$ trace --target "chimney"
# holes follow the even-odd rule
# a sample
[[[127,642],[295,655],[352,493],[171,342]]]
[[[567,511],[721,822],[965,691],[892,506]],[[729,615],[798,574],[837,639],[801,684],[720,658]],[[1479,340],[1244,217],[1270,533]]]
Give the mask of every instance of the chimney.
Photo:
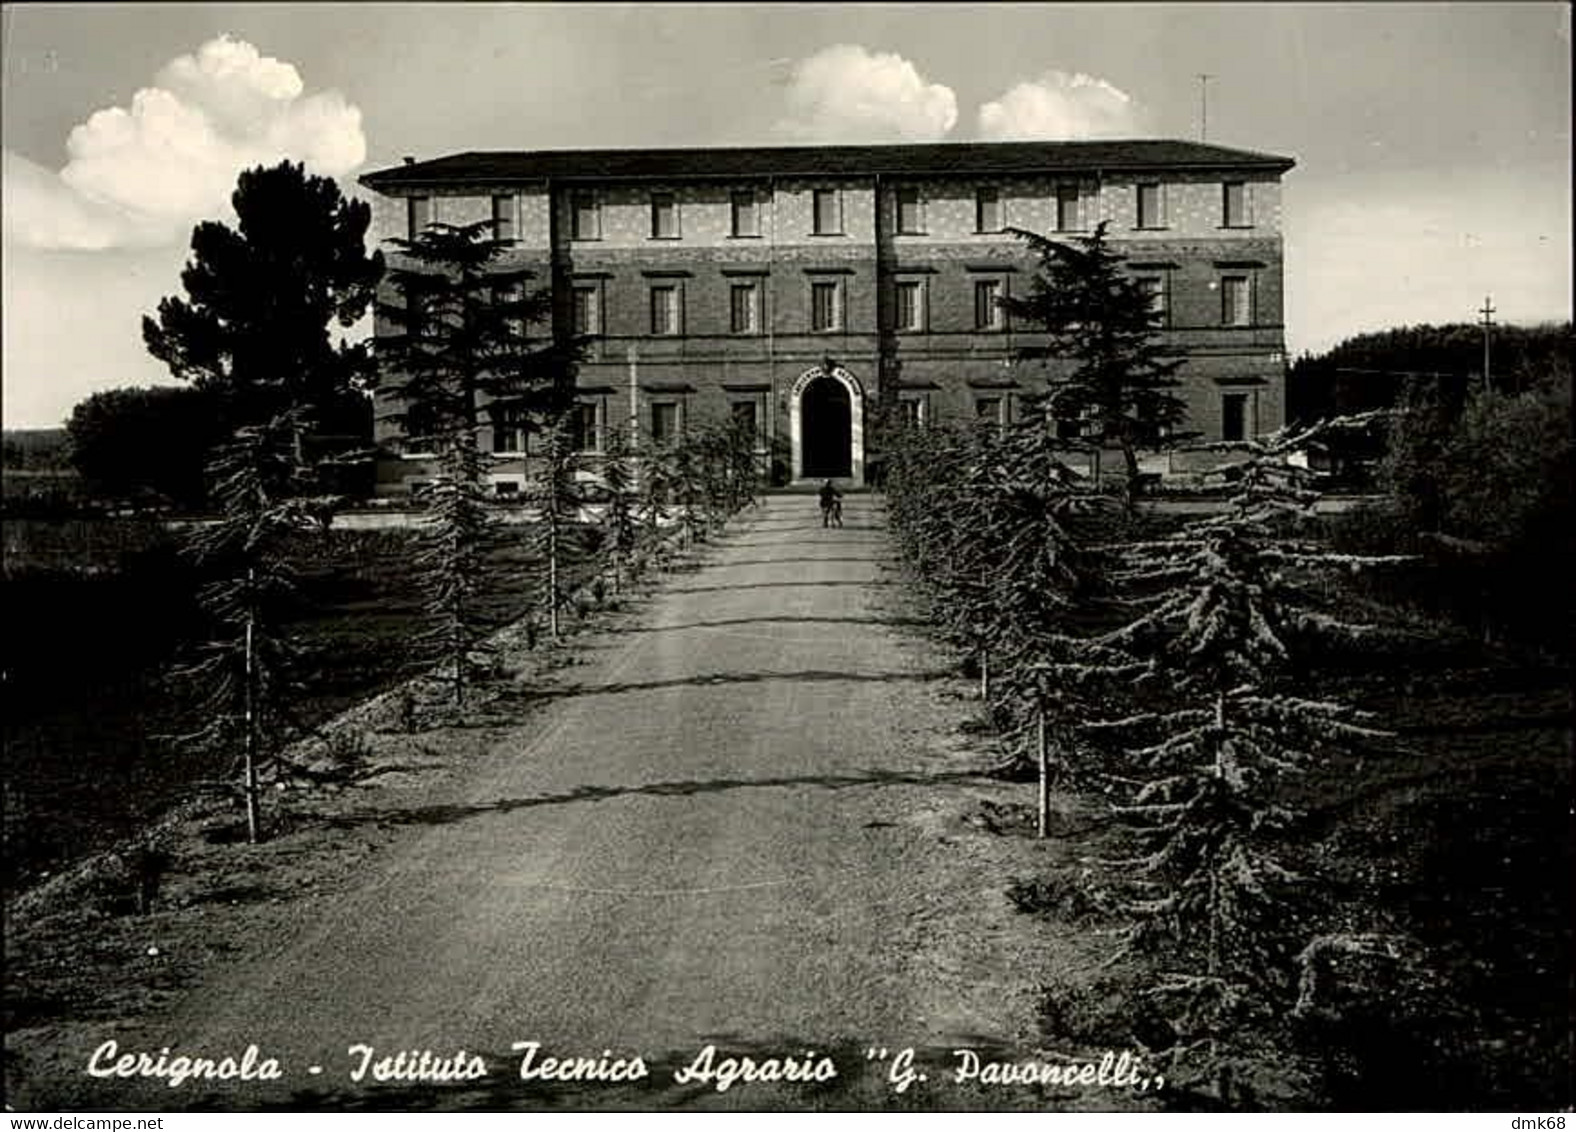
[[[416,159],[414,156],[406,155],[403,158],[403,163],[408,166],[416,164]]]

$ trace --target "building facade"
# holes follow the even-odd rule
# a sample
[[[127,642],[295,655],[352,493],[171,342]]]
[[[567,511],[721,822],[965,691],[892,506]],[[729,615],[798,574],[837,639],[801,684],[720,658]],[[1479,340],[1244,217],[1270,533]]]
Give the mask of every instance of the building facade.
[[[1108,239],[1154,296],[1168,349],[1181,358],[1190,429],[1211,440],[1243,439],[1280,427],[1285,417],[1281,179],[1292,159],[1198,143],[1139,141],[465,153],[369,173],[361,182],[375,193],[373,229],[379,239],[411,236],[427,224],[491,221],[512,247],[499,263],[553,289],[557,328],[594,339],[576,377],[581,446],[595,455],[612,428],[630,428],[640,443],[662,443],[700,418],[729,416],[753,422],[782,482],[840,479],[861,486],[869,470],[868,428],[879,405],[919,426],[943,420],[1014,420],[1025,396],[1055,387],[1058,368],[1014,361],[1020,347],[1044,340],[1007,319],[996,300],[1026,292],[1037,264],[1011,227],[1071,240],[1106,222]],[[494,479],[505,494],[524,482],[526,439],[518,422],[498,417],[482,439],[499,458]],[[432,477],[421,453],[403,451],[396,429],[380,422],[378,441],[396,455],[380,466],[379,493],[399,494]]]

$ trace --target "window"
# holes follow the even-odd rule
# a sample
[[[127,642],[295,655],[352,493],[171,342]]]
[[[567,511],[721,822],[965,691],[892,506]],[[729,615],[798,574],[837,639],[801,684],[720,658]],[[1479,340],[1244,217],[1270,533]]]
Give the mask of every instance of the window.
[[[811,284],[811,328],[815,331],[831,331],[839,329],[841,324],[840,284],[834,281],[818,281]]]
[[[980,397],[975,399],[975,412],[977,420],[981,423],[1000,425],[1004,423],[1003,412],[1004,401],[999,397]]]
[[[762,437],[759,423],[758,406],[756,400],[738,400],[731,403],[730,409],[733,422],[740,433],[752,437],[756,448],[760,449]]]
[[[525,413],[519,405],[494,405],[489,408],[492,422],[492,450],[495,454],[512,453],[525,453],[527,444]]]
[[[1166,312],[1164,277],[1158,275],[1143,275],[1136,278],[1136,282],[1140,291],[1149,299],[1150,309],[1160,317],[1161,324],[1164,325]]]
[[[495,480],[493,485],[496,496],[502,498],[519,496],[521,485],[518,481],[510,480]]]
[[[440,427],[438,413],[428,404],[407,402],[404,409],[402,452],[408,455],[430,453],[436,449],[436,442]]]
[[[680,237],[677,199],[672,193],[653,193],[651,199],[651,239],[676,239]]]
[[[737,237],[758,237],[760,234],[756,195],[753,190],[732,193],[732,236]]]
[[[518,315],[524,304],[524,295],[522,286],[517,281],[493,286],[491,293],[492,303],[503,315],[503,327],[507,334],[515,338],[525,337],[526,332],[525,320]]]
[[[1137,185],[1137,228],[1159,228],[1164,226],[1162,186],[1151,183]]]
[[[1223,223],[1224,227],[1250,227],[1252,223],[1247,186],[1244,182],[1226,182],[1223,186],[1222,207]]]
[[[407,238],[416,239],[428,226],[432,221],[431,198],[424,196],[407,197]]]
[[[1072,231],[1082,228],[1079,187],[1075,182],[1059,182],[1056,188],[1056,226],[1059,231]]]
[[[576,190],[572,195],[571,238],[579,240],[600,239],[600,212],[598,199],[594,190]]]
[[[899,419],[902,428],[918,428],[923,427],[924,422],[923,401],[918,398],[905,398],[898,401]]]
[[[1230,326],[1246,326],[1251,324],[1249,281],[1248,276],[1224,276],[1221,281],[1222,311],[1222,324]]]
[[[650,290],[650,332],[654,335],[676,335],[681,333],[679,286],[672,284],[653,285]]]
[[[976,231],[983,233],[998,232],[1002,230],[1002,214],[1000,197],[998,188],[994,186],[979,186],[976,191]]]
[[[920,192],[917,187],[906,186],[897,188],[897,231],[901,234],[919,234],[923,232],[923,227]]]
[[[1247,427],[1247,412],[1249,395],[1245,393],[1224,393],[1221,398],[1222,441],[1240,441],[1246,439]]]
[[[572,287],[572,326],[574,335],[588,336],[601,334],[600,317],[599,288],[595,285],[582,285]]]
[[[813,233],[819,235],[827,235],[842,234],[842,220],[840,194],[836,189],[816,189],[813,194],[814,224]]]
[[[980,330],[1001,330],[1004,325],[1003,312],[999,304],[1002,294],[1002,282],[996,279],[976,280],[974,287],[974,309],[975,329]]]
[[[736,334],[753,334],[759,331],[758,307],[759,289],[755,283],[735,283],[730,286],[730,331]]]
[[[899,330],[917,331],[924,329],[924,300],[923,283],[911,280],[900,280],[895,285],[895,328]]]
[[[515,197],[511,195],[495,195],[492,200],[493,238],[500,240],[511,240],[515,238]]]
[[[659,401],[651,403],[651,424],[650,433],[653,444],[657,446],[665,446],[674,442],[677,438],[681,427],[678,402],[673,401]]]
[[[573,408],[570,423],[571,434],[575,452],[597,452],[601,450],[598,405],[593,402],[579,402]]]
[[[406,339],[413,345],[425,336],[427,317],[427,297],[420,290],[407,290],[404,296],[404,309],[405,315],[403,328]]]

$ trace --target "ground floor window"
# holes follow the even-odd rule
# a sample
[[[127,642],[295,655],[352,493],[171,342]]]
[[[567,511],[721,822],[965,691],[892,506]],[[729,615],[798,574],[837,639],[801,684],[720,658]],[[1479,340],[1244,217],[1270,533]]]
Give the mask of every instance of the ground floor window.
[[[654,401],[651,405],[650,439],[655,446],[665,446],[674,443],[677,439],[682,426],[681,421],[680,406],[677,401]]]
[[[1249,393],[1226,393],[1221,396],[1222,441],[1240,441],[1246,439],[1248,428]]]
[[[732,420],[737,428],[751,437],[756,451],[763,450],[765,446],[765,437],[759,402],[755,399],[736,399],[731,402],[730,409]]]

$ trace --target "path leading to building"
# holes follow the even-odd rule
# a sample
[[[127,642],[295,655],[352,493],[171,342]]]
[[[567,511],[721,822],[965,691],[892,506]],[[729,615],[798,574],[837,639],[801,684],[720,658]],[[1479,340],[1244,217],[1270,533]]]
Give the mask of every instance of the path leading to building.
[[[947,942],[959,903],[977,897],[1004,920],[1003,876],[978,866],[928,818],[977,778],[967,766],[938,759],[926,738],[961,706],[937,692],[943,664],[907,619],[876,496],[850,496],[843,529],[822,530],[812,497],[772,497],[708,551],[703,569],[670,577],[652,607],[565,671],[545,703],[494,723],[485,754],[453,800],[401,817],[411,832],[370,864],[364,879],[260,962],[230,968],[190,994],[160,1032],[113,1031],[123,1050],[169,1045],[214,1056],[252,1046],[280,1063],[282,1079],[210,1088],[82,1079],[85,1096],[145,1106],[502,1107],[926,1107],[973,1103],[966,1092],[897,1095],[867,1049],[1008,1045],[1023,1035],[973,1032],[1009,1010],[998,989],[971,982],[969,964],[1000,968],[988,916],[965,926],[975,937]],[[712,1045],[724,1057],[834,1059],[838,1079],[818,1084],[675,1084],[673,1074]],[[641,1058],[651,1076],[639,1083],[522,1081],[517,1043],[540,1042],[534,1069],[547,1057]],[[463,1084],[373,1083],[378,1060],[421,1049],[445,1059],[462,1050],[486,1059],[487,1077]],[[350,1079],[365,1055],[353,1045],[374,1049],[363,1081]]]

